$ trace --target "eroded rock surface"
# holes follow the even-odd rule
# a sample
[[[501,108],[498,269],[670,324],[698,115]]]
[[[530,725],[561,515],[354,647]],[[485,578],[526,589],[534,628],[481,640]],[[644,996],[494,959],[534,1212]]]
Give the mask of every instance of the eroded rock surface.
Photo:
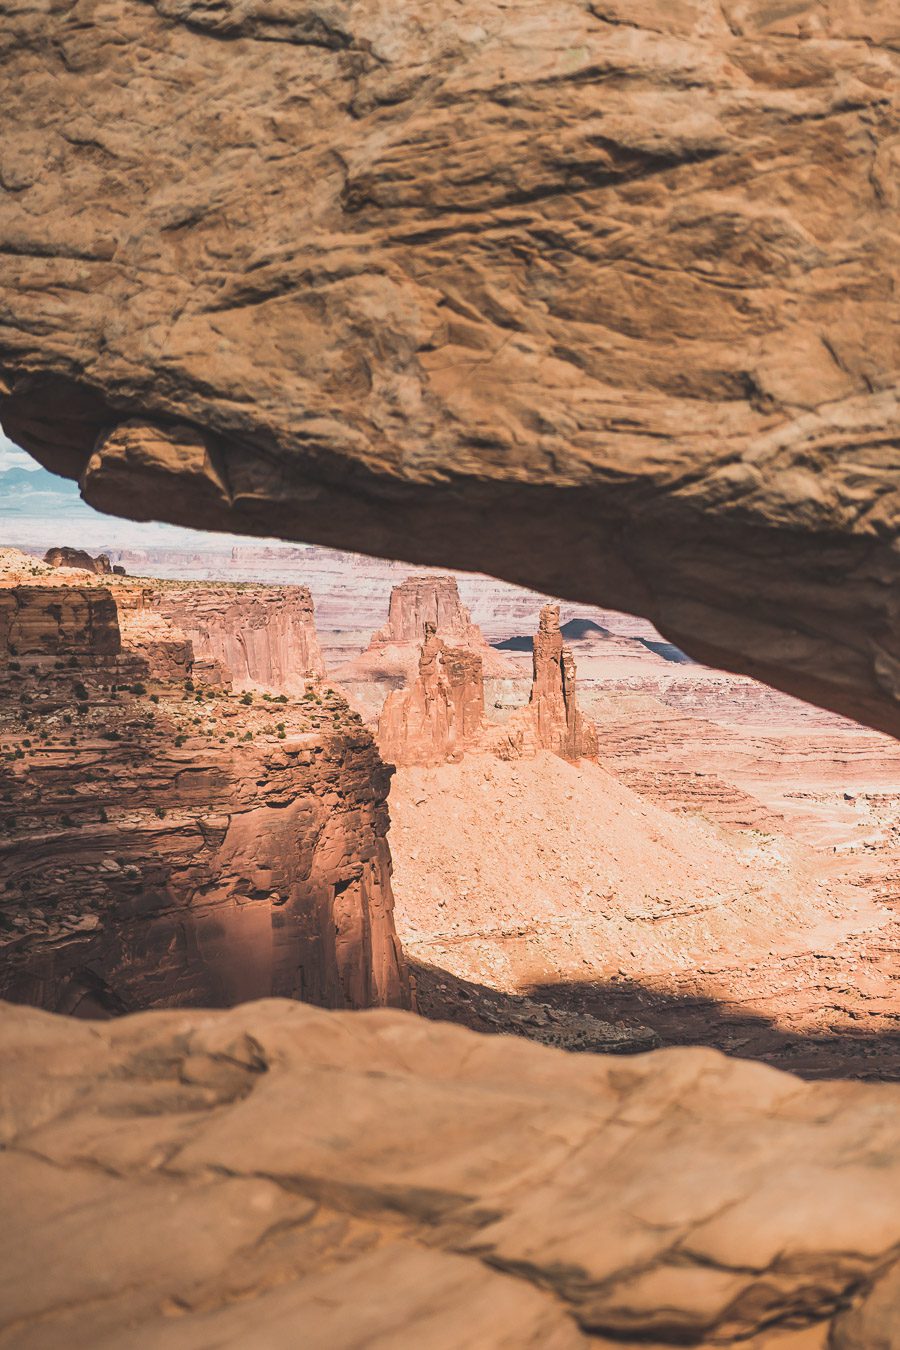
[[[467,0],[456,6],[373,0],[323,7],[117,1],[111,9],[43,11],[8,4],[2,51],[8,122],[0,163],[0,414],[6,432],[56,470],[81,479],[86,498],[102,509],[196,525],[311,540],[503,575],[551,593],[643,613],[700,659],[739,668],[890,731],[899,729],[897,238],[900,59],[893,8],[864,0],[596,2]]]
[[[118,623],[119,607],[131,615],[135,592],[123,582],[55,585],[50,575],[0,587],[0,944],[3,954],[0,988],[5,997],[80,1014],[179,1005],[224,1005],[277,993],[333,1007],[402,1006],[410,1001],[406,971],[393,920],[387,802],[389,775],[372,738],[338,693],[314,682],[302,696],[240,694],[209,679],[209,662],[195,661],[190,639],[167,625],[151,640],[143,626],[135,643]],[[218,613],[228,588],[210,587],[212,609]],[[191,587],[195,616],[204,613],[202,586]]]
[[[53,547],[45,553],[43,561],[51,567],[67,567],[87,571],[99,575],[107,575],[113,573],[113,566],[107,554],[100,554],[94,557],[84,550],[70,547]]]
[[[547,750],[572,762],[596,757],[598,748],[597,728],[592,720],[583,714],[577,703],[575,662],[570,648],[564,644],[559,623],[559,605],[545,605],[541,611],[539,625],[533,644],[533,680],[528,704],[514,713],[493,740],[498,753],[508,755],[534,754],[541,750]]]
[[[2,1069],[2,1345],[17,1349],[194,1350],[198,1345],[335,1350],[382,1345],[393,1350],[568,1350],[622,1346],[739,1346],[749,1350],[879,1350],[898,1341],[897,1254],[900,1249],[900,1088],[830,1083],[814,1085],[710,1051],[662,1051],[629,1059],[577,1056],[385,1011],[342,1015],[274,999],[225,1012],[156,1012],[93,1025],[8,1006],[0,1018]]]
[[[418,674],[407,689],[390,693],[379,717],[376,737],[381,753],[388,762],[400,765],[430,765],[458,759],[467,751],[478,746],[484,727],[484,681],[480,652],[448,647],[437,635],[433,624],[425,623],[425,638],[420,651]]]

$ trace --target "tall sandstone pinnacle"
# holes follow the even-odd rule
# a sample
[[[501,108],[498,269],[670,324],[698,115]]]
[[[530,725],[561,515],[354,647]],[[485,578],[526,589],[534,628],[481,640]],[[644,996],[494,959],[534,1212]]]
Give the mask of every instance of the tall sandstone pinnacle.
[[[409,577],[391,590],[387,622],[372,635],[368,648],[351,666],[360,672],[405,673],[410,680],[414,678],[422,642],[429,632],[453,649],[470,651],[480,656],[480,667],[485,677],[504,677],[515,672],[508,659],[490,647],[479,627],[473,621],[460,596],[457,580],[452,576],[426,575]]]
[[[542,607],[533,646],[533,677],[529,703],[514,713],[496,738],[495,747],[499,755],[532,754],[542,748],[572,762],[587,758],[596,758],[598,747],[596,724],[579,710],[576,693],[576,667],[571,650],[564,644],[560,628],[560,610],[558,605],[549,604]]]
[[[886,0],[594,0],[309,2],[161,0],[43,8],[3,1],[4,131],[0,158],[0,419],[5,431],[105,510],[196,526],[300,539],[499,575],[549,594],[641,612],[696,658],[733,667],[892,732],[900,729],[900,555],[898,548],[900,329],[900,56],[895,5]]]
[[[482,734],[484,722],[484,686],[481,655],[476,651],[448,646],[437,636],[435,625],[426,622],[416,678],[407,689],[395,691],[388,696],[379,719],[376,739],[383,758],[399,766],[437,764],[460,758],[465,751],[476,747]]]

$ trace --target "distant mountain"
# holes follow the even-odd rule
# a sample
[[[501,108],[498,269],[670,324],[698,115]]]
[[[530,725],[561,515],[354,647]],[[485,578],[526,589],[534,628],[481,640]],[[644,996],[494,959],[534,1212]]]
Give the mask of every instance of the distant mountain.
[[[15,519],[21,516],[56,519],[64,515],[71,515],[74,509],[88,510],[81,501],[77,482],[59,477],[41,468],[32,470],[19,467],[13,467],[0,471],[0,519]]]
[[[667,661],[679,664],[695,664],[694,660],[674,645],[663,640],[657,641],[644,638],[637,639],[646,647]]]
[[[591,636],[611,637],[610,630],[591,620],[575,618],[560,626],[560,632],[565,640],[579,640]]]

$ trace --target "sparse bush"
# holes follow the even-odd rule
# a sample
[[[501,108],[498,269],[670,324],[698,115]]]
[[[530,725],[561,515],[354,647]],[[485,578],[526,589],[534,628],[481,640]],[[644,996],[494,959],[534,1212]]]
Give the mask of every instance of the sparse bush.
[[[155,694],[150,694],[150,701],[155,704],[159,704],[159,695]]]
[[[101,807],[99,813],[99,822],[105,824],[109,822],[108,814],[105,808]]]
[[[63,716],[63,720],[65,725],[72,725],[72,715],[66,712]]]
[[[166,814],[165,809],[160,806],[154,807],[154,814],[160,819],[165,818]]]
[[[242,696],[240,700],[241,703],[246,706],[250,706],[253,701],[253,696],[251,692],[247,691]]]
[[[132,694],[139,696],[147,695],[147,688],[142,682],[135,682],[131,687]]]
[[[89,693],[86,687],[82,682],[78,681],[73,686],[75,697],[81,702],[87,702],[89,698]]]
[[[61,817],[61,824],[67,828],[72,828],[75,824],[74,820],[67,814],[63,814]]]
[[[9,669],[15,671],[21,671],[21,663],[17,661],[9,661]]]

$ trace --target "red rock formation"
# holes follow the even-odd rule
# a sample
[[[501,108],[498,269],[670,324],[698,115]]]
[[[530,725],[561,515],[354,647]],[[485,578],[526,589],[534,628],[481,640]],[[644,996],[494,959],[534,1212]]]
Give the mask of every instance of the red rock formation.
[[[303,693],[309,678],[324,675],[325,669],[316,635],[312,597],[306,586],[267,587],[247,584],[236,586],[170,582],[156,583],[135,594],[134,607],[141,611],[140,619],[157,617],[168,628],[175,628],[191,639],[195,657],[213,663],[212,677],[217,667],[225,671],[238,689],[257,688],[278,692]]]
[[[0,588],[0,640],[8,658],[0,666],[0,918],[3,953],[0,995],[55,1010],[107,1011],[192,1004],[221,1006],[276,993],[332,1007],[403,1006],[409,1002],[407,977],[393,922],[387,803],[389,776],[370,735],[335,691],[316,686],[299,699],[262,699],[160,677],[160,668],[180,673],[177,657],[191,657],[191,644],[175,636],[168,659],[120,636],[116,606],[124,589],[39,585]],[[225,588],[212,587],[217,606]]]
[[[68,547],[55,547],[48,550],[44,555],[43,561],[51,567],[56,568],[62,567],[78,569],[98,575],[107,575],[112,574],[114,570],[108,556],[104,553],[94,557],[84,550]]]
[[[110,590],[105,587],[53,586],[17,586],[0,588],[0,652],[7,657],[28,656],[57,656],[61,654],[80,658],[113,657],[121,650],[121,641],[116,605]]]
[[[532,754],[541,749],[549,750],[569,761],[596,757],[598,745],[596,725],[581,713],[576,699],[576,668],[571,651],[563,642],[559,626],[559,605],[543,606],[533,648],[533,679],[529,705],[513,714],[495,740],[494,748],[502,755]]]
[[[393,692],[388,696],[378,722],[377,741],[382,754],[388,761],[400,765],[430,765],[458,759],[479,741],[484,721],[484,685],[480,652],[449,647],[438,637],[433,623],[425,623],[425,640],[420,653],[417,677],[408,689]]]

